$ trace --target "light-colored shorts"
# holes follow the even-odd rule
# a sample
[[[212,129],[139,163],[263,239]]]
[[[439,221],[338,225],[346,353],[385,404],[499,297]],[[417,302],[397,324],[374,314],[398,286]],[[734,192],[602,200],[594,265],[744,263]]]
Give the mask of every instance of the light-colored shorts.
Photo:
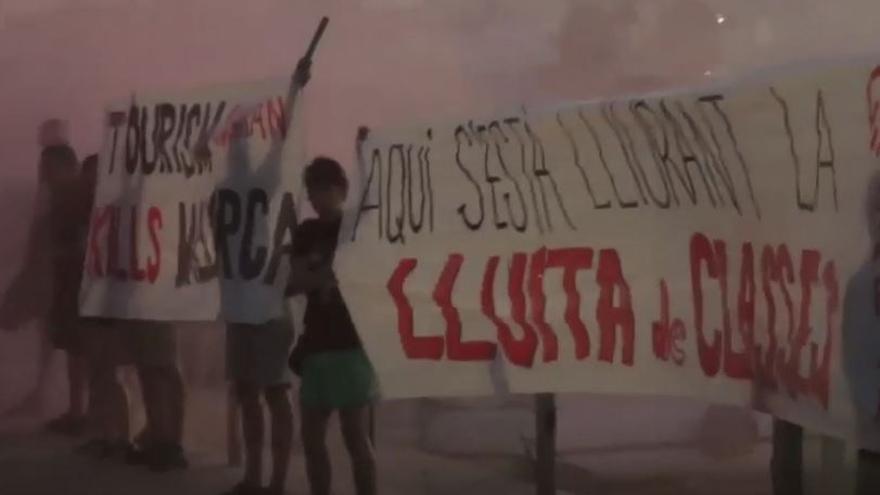
[[[237,384],[262,388],[290,385],[292,377],[288,365],[288,357],[294,341],[294,328],[288,319],[278,319],[262,324],[231,323],[227,325],[226,366],[227,379]]]

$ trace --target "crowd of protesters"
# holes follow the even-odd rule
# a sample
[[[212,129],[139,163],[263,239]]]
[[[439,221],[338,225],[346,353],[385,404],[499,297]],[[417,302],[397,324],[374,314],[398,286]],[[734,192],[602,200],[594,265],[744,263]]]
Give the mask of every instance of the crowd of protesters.
[[[79,316],[78,303],[89,225],[97,186],[98,156],[93,154],[80,161],[69,142],[66,123],[53,118],[39,128],[38,194],[24,262],[0,301],[0,328],[20,328],[31,320],[41,319],[43,332],[37,393],[45,382],[48,359],[54,349],[65,352],[69,395],[67,411],[45,425],[50,432],[83,439],[74,450],[81,455],[144,466],[157,473],[186,469],[189,463],[183,446],[186,395],[179,359],[178,329],[170,322],[125,320]],[[332,158],[317,157],[303,170],[308,199],[318,216],[300,223],[294,241],[289,282],[278,300],[303,294],[308,302],[299,339],[290,318],[275,319],[258,324],[228,323],[226,330],[226,371],[240,409],[245,455],[244,479],[228,491],[229,495],[279,495],[284,494],[294,436],[295,415],[290,391],[294,373],[299,376],[300,432],[305,454],[307,476],[313,495],[331,494],[331,468],[326,439],[330,416],[337,412],[358,495],[377,493],[377,472],[370,432],[370,407],[378,397],[377,380],[333,274],[332,265],[349,185],[344,168]],[[802,428],[778,419],[774,423],[772,473],[774,492],[780,495],[803,494]],[[144,425],[132,429],[129,396],[131,389],[122,378],[127,369],[136,373],[145,413]],[[309,79],[309,62],[300,62],[292,80],[287,102],[290,106]],[[271,454],[271,475],[263,480],[263,459],[267,436]],[[866,467],[877,463],[876,455],[862,450],[860,457]],[[877,479],[865,481],[859,493],[872,493]],[[35,295],[45,292],[48,280],[49,301]],[[367,136],[363,127],[358,136],[359,143]],[[268,426],[264,418],[264,404],[268,412]]]
[[[32,320],[40,320],[42,344],[39,383],[22,408],[42,392],[50,356],[57,349],[66,355],[69,398],[67,411],[45,425],[50,432],[82,439],[74,451],[80,455],[144,466],[155,474],[188,468],[188,461],[183,445],[186,396],[179,358],[178,329],[171,322],[115,319],[79,316],[79,299],[90,219],[95,199],[99,157],[92,154],[81,161],[70,144],[66,122],[52,118],[39,128],[40,155],[36,205],[23,264],[0,300],[0,328],[19,329]],[[318,157],[304,171],[305,190],[318,217],[301,223],[294,244],[291,277],[278,299],[304,295],[307,301],[303,328],[297,340],[290,317],[257,324],[227,323],[226,368],[241,414],[245,459],[244,479],[228,491],[229,495],[283,495],[291,456],[295,418],[290,392],[293,374],[300,376],[301,433],[312,494],[330,494],[332,477],[326,439],[330,415],[338,411],[344,440],[351,456],[357,494],[376,494],[376,467],[370,435],[370,406],[377,397],[377,383],[331,269],[349,184],[343,167],[334,159]],[[135,371],[145,413],[144,425],[133,429],[126,373]],[[297,67],[288,96],[289,106],[309,80],[309,61],[302,61]],[[272,459],[270,480],[262,480],[264,448],[267,428]],[[268,408],[268,429],[264,423],[263,404]]]

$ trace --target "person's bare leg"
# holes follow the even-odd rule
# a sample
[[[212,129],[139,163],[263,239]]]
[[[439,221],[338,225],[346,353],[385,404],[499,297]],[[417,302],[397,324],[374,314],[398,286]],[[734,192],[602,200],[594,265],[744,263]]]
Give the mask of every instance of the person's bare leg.
[[[370,439],[370,424],[369,406],[340,410],[340,420],[344,441],[351,458],[352,467],[357,495],[375,495],[377,490],[377,484],[376,463],[372,443]]]
[[[152,409],[152,418],[148,419],[148,426],[150,445],[145,448],[148,453],[146,462],[153,472],[165,472],[178,469],[184,469],[189,466],[182,449],[183,425],[184,420],[183,387],[181,376],[176,366],[149,366],[148,374],[150,378],[148,382],[152,392],[145,397],[145,405],[149,416]]]
[[[237,467],[241,466],[242,460],[242,428],[241,405],[235,385],[230,385],[227,394],[227,408],[226,423],[227,429],[226,433],[227,447],[227,462],[230,467]]]
[[[130,435],[130,422],[128,397],[125,389],[118,379],[116,369],[112,368],[109,372],[109,377],[106,394],[106,400],[108,412],[108,422],[111,426],[109,431],[111,440],[121,445],[129,443]]]
[[[865,450],[859,450],[858,455],[857,466],[856,487],[855,491],[856,495],[867,495],[880,493],[880,453],[873,452]]]
[[[803,495],[803,430],[801,426],[777,418],[773,418],[773,434],[771,466],[771,477],[774,495]]]
[[[19,403],[3,412],[3,416],[16,416],[21,414],[34,415],[42,413],[43,405],[43,398],[49,379],[49,374],[55,349],[52,345],[48,329],[42,328],[38,328],[39,336],[39,349],[37,369],[38,375],[35,383],[32,388]]]
[[[104,415],[105,401],[103,386],[100,375],[100,366],[90,366],[89,372],[88,401],[88,409],[87,416],[89,433],[94,435],[100,437],[103,423]]]
[[[67,351],[67,373],[69,400],[67,411],[59,417],[48,422],[46,426],[49,431],[60,434],[76,436],[88,431],[87,412],[86,408],[88,388],[88,383],[90,376],[87,361],[84,357],[75,355]]]
[[[185,417],[185,394],[183,378],[179,367],[175,366],[165,369],[163,374],[164,378],[164,400],[166,407],[166,415],[168,437],[171,443],[182,447],[183,440]]]
[[[271,443],[273,458],[273,465],[271,479],[269,487],[272,494],[282,494],[286,483],[291,452],[293,433],[293,415],[288,386],[271,387],[266,392],[266,401],[270,412],[272,428],[271,435]]]
[[[95,393],[89,395],[94,400],[95,418],[97,422],[97,435],[101,439],[117,446],[122,446],[128,444],[130,433],[130,428],[128,400],[124,387],[118,381],[115,367],[111,366],[98,367],[93,373],[97,375],[90,383],[90,388],[95,389]]]
[[[151,424],[150,428],[157,443],[165,445],[176,443],[177,433],[178,429],[176,426],[175,416],[176,404],[174,404],[174,398],[175,394],[173,377],[169,370],[163,367],[154,367],[151,372],[155,377],[155,387],[156,401],[155,408],[156,420],[154,424]]]
[[[262,483],[263,450],[264,432],[263,415],[260,400],[259,390],[253,387],[242,385],[238,385],[238,396],[241,406],[241,415],[242,427],[245,445],[245,468],[244,483],[250,487],[260,487]]]
[[[102,364],[96,360],[91,360],[89,370],[88,426],[87,431],[91,439],[80,446],[78,450],[90,454],[98,454],[92,448],[97,448],[98,442],[106,442],[109,438],[107,417],[109,417],[108,388],[103,375]]]
[[[172,367],[158,366],[145,366],[142,373],[143,377],[142,384],[144,395],[144,402],[147,418],[147,428],[150,438],[153,443],[181,445],[182,441],[183,419],[183,390],[182,379],[178,370]]]
[[[326,445],[326,436],[330,415],[330,411],[309,408],[303,404],[301,411],[301,432],[306,460],[307,473],[312,495],[329,495],[330,491],[332,474],[329,456]]]
[[[162,399],[157,396],[156,378],[152,369],[146,366],[137,366],[137,373],[139,378],[145,417],[145,425],[144,429],[147,433],[140,446],[145,449],[158,442],[161,435],[161,426],[159,425],[161,418],[161,414],[158,410],[158,406]]]
[[[88,392],[88,377],[89,373],[86,359],[80,356],[76,356],[68,352],[67,355],[67,367],[69,387],[69,402],[68,415],[73,418],[84,418],[86,414],[86,400]]]

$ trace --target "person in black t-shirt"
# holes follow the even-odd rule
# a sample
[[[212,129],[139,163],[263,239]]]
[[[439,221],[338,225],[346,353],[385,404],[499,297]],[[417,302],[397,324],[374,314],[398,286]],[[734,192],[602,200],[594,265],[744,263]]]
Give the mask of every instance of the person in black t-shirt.
[[[308,296],[304,323],[305,329],[291,356],[291,368],[301,376],[302,435],[311,490],[314,495],[324,495],[330,492],[331,470],[326,444],[326,435],[329,417],[333,411],[339,411],[342,432],[352,461],[357,494],[370,495],[376,493],[376,466],[369,431],[369,407],[377,397],[377,384],[372,367],[365,353],[332,271],[332,264],[343,214],[342,207],[348,191],[348,182],[341,164],[329,158],[318,157],[306,168],[304,178],[309,200],[318,215],[317,219],[307,220],[298,227],[294,242],[294,258],[287,295],[304,293]]]

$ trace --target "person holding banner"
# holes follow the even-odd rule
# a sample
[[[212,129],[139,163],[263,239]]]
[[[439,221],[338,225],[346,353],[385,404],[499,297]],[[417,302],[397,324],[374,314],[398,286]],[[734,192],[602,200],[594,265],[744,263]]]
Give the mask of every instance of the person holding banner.
[[[232,381],[236,398],[241,406],[241,421],[245,444],[245,478],[226,495],[284,494],[293,438],[293,413],[289,393],[291,378],[287,365],[287,359],[294,340],[294,330],[290,318],[286,317],[259,324],[227,323],[226,360],[228,378]],[[310,80],[311,59],[307,56],[300,60],[293,75],[285,105],[288,118],[292,116],[297,96]],[[272,455],[273,459],[271,478],[268,488],[262,488],[264,433],[264,421],[261,398],[265,399],[270,418]],[[279,300],[283,298],[283,294],[279,294]]]
[[[125,325],[120,329],[126,349],[135,364],[141,386],[146,419],[146,425],[137,442],[137,446],[129,450],[126,460],[131,465],[144,465],[154,472],[160,473],[188,468],[189,464],[182,446],[185,411],[185,394],[182,375],[178,361],[177,336],[175,327],[169,322],[131,320],[114,324]]]
[[[287,295],[307,294],[307,305],[304,319],[305,329],[290,358],[291,368],[301,377],[302,435],[306,457],[307,473],[313,495],[330,494],[331,469],[326,443],[326,436],[330,415],[338,410],[345,444],[351,457],[357,493],[361,495],[376,494],[376,465],[369,433],[369,407],[378,396],[378,387],[372,366],[364,350],[332,271],[332,264],[343,216],[343,207],[348,191],[348,181],[341,165],[333,159],[320,157],[313,160],[303,173],[308,199],[319,217],[301,223],[294,241],[294,259]]]
[[[78,317],[77,321],[89,367],[89,406],[93,438],[77,448],[79,453],[98,458],[123,458],[131,464],[144,465],[156,472],[187,468],[188,464],[182,449],[184,398],[182,378],[177,361],[177,341],[174,327],[168,323],[93,317]],[[98,166],[98,155],[92,155],[83,162],[76,206],[72,205],[80,229],[79,266],[83,265],[90,216],[94,205]],[[128,397],[116,374],[121,366],[132,364],[136,367],[141,385],[146,416],[146,425],[133,446],[130,442],[130,419]]]
[[[803,495],[803,427],[778,418],[773,418],[772,435],[771,476],[774,495]]]
[[[117,372],[120,365],[129,363],[123,350],[123,330],[110,319],[87,317],[80,317],[80,324],[82,328],[85,352],[89,367],[89,410],[92,438],[77,448],[78,453],[101,459],[123,457],[129,449],[129,440],[130,430],[128,397],[124,388],[118,379]],[[81,251],[85,253],[85,240],[88,234],[91,212],[94,204],[98,169],[98,155],[91,155],[83,161],[80,173],[80,197],[78,219],[82,233],[82,244]]]
[[[859,431],[864,430],[865,437],[880,424],[880,347],[880,173],[875,173],[867,185],[865,217],[871,242],[867,258],[847,283],[843,306],[843,320],[842,324],[844,369],[855,408]],[[858,450],[857,460],[856,495],[880,494],[880,452],[866,447],[863,443]]]

